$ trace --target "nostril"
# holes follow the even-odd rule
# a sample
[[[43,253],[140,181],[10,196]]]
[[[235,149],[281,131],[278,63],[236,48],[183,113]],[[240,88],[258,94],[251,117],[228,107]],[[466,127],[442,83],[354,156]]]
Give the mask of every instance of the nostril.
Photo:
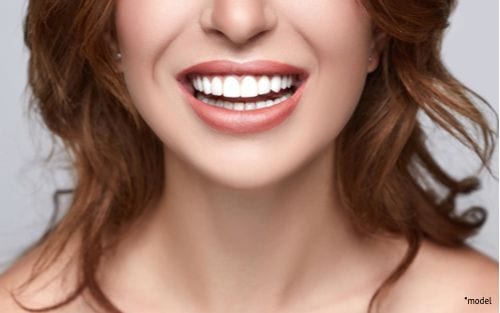
[[[200,25],[206,34],[215,36],[222,39],[225,44],[230,44],[236,46],[250,45],[267,33],[269,33],[276,27],[278,19],[276,15],[269,11],[269,8],[260,1],[214,1],[214,5],[206,8],[200,17]]]

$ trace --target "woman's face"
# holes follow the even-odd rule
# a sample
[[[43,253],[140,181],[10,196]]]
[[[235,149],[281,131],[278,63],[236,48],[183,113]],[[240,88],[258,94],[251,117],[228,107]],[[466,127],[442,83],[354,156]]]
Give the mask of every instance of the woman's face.
[[[378,62],[377,47],[378,41],[373,32],[370,18],[357,0],[316,0],[312,1],[294,0],[117,0],[116,20],[119,48],[123,56],[120,66],[133,101],[141,116],[166,146],[166,152],[206,177],[218,183],[235,188],[254,188],[267,186],[291,176],[332,146],[336,138],[349,119],[359,100],[367,74],[375,69]],[[219,122],[211,123],[213,116],[207,120],[201,117],[178,81],[178,74],[193,65],[216,60],[222,60],[240,63],[262,60],[284,63],[305,70],[308,79],[301,83],[302,93],[293,110],[274,107],[238,111],[236,107],[208,107],[208,111],[218,116]],[[253,74],[247,89],[239,84],[241,94],[244,88],[252,96],[252,77],[257,84],[257,92],[267,97],[273,81],[267,87],[263,75]],[[256,125],[238,122],[266,111]],[[230,85],[230,72],[219,76],[223,89]],[[231,92],[216,91],[229,99],[237,89],[232,82]],[[213,84],[214,73],[201,73]],[[237,84],[246,75],[234,72]],[[284,118],[276,120],[275,116],[285,116],[284,109],[289,114]]]

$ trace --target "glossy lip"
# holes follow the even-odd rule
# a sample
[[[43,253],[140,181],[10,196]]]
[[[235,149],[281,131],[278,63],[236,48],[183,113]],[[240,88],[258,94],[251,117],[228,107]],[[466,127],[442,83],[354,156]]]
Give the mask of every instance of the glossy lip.
[[[177,80],[180,84],[183,92],[192,108],[201,120],[214,129],[221,132],[233,134],[246,134],[259,132],[271,129],[277,126],[283,122],[291,115],[298,104],[304,90],[306,81],[309,74],[304,70],[297,67],[282,63],[271,61],[257,61],[241,64],[228,61],[214,61],[202,63],[188,68],[176,75]],[[194,90],[192,85],[188,78],[189,74],[212,75],[234,75],[238,76],[249,75],[298,75],[299,79],[297,89],[291,97],[279,104],[264,108],[247,111],[239,111],[231,110],[210,105],[201,101],[194,96]]]

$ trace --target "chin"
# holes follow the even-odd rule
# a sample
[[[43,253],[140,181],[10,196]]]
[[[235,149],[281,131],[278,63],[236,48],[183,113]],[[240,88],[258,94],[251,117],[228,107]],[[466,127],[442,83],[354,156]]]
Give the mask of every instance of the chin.
[[[243,163],[237,162],[227,163],[221,166],[213,166],[216,162],[202,168],[198,169],[199,173],[214,184],[225,188],[250,191],[276,186],[285,181],[298,169],[291,164],[281,164],[278,166],[277,162],[261,161],[260,163],[256,163],[252,166],[248,166],[247,162]]]

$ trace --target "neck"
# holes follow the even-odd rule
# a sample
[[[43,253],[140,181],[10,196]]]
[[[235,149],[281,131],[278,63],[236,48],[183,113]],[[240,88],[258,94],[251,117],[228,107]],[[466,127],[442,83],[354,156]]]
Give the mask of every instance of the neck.
[[[228,188],[202,177],[185,163],[174,157],[172,153],[166,153],[166,188],[152,215],[142,221],[123,242],[119,262],[115,261],[114,272],[119,274],[122,267],[125,274],[119,280],[142,281],[141,291],[146,287],[151,298],[165,299],[167,293],[186,311],[186,305],[191,305],[195,312],[269,312],[288,307],[322,302],[331,297],[336,289],[340,298],[347,286],[361,283],[369,247],[352,229],[344,211],[338,204],[335,198],[332,181],[333,150],[328,150],[286,180],[272,185],[254,190],[239,190]],[[360,281],[353,274],[345,268],[357,268]],[[130,288],[124,293],[122,288],[118,294],[132,294]],[[122,286],[134,286],[124,282]],[[130,268],[138,269],[131,274]]]

